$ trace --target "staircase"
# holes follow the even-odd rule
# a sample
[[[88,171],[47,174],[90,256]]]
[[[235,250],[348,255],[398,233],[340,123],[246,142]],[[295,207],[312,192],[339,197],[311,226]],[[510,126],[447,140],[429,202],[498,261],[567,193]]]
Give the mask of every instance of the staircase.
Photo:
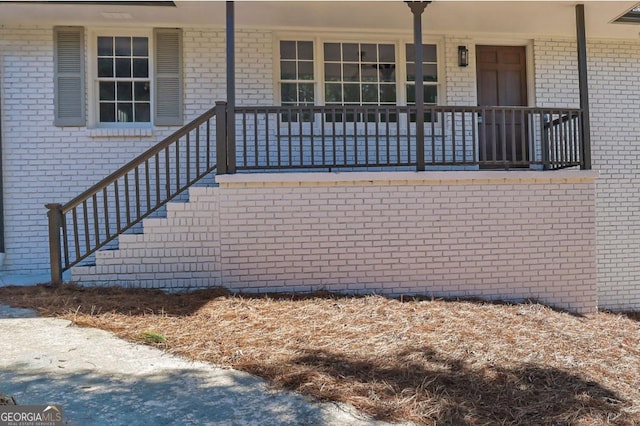
[[[171,202],[166,205],[167,218],[149,218],[142,220],[143,234],[124,234],[119,237],[119,248],[97,251],[94,266],[76,266],[72,268],[72,281],[84,285],[117,285],[125,287],[150,288],[161,288],[167,290],[183,290],[221,285],[218,187],[190,187],[189,192],[189,202]]]
[[[162,229],[170,224],[180,226],[186,223],[186,219],[177,214],[184,203],[177,203],[167,210],[167,219],[154,218],[170,202],[182,198],[187,190],[213,176],[216,166],[217,150],[226,157],[226,104],[218,103],[215,108],[209,110],[64,205],[60,204],[48,204],[51,277],[54,284],[62,282],[62,273],[76,266],[75,275],[88,277],[101,272],[103,267],[114,268],[108,260],[119,254],[125,271],[140,275],[148,274],[152,271],[167,271],[167,265],[134,265],[127,256],[137,256],[142,241],[156,241],[169,238],[178,238],[151,232],[152,229]],[[171,258],[182,258],[177,248],[169,244],[164,248],[159,247],[154,250],[163,250]],[[144,220],[145,234],[133,234]],[[89,264],[95,255],[95,267]],[[177,274],[168,274],[171,279],[177,278]],[[208,256],[212,253],[207,250],[203,256]],[[117,241],[119,250],[113,250]]]

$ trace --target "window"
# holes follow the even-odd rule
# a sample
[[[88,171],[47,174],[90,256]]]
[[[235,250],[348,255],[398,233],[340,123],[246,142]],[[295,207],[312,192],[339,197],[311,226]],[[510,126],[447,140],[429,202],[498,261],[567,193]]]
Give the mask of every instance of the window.
[[[98,115],[100,123],[151,123],[151,85],[149,65],[149,37],[97,36],[97,74],[99,91],[98,102]]]
[[[422,67],[424,88],[423,86],[424,105],[437,105],[438,97],[438,78],[437,55],[437,46],[434,44],[423,44],[423,60]],[[413,44],[405,44],[406,64],[406,97],[407,105],[415,105],[415,72],[416,68],[415,59],[415,50]],[[434,120],[438,117],[432,117],[430,112],[425,112],[424,117],[424,122],[429,122]],[[410,114],[410,121],[415,123],[416,119],[415,114]]]
[[[433,44],[423,44],[423,61],[422,66],[424,86],[424,103],[427,105],[436,105],[438,100],[438,78],[437,55],[437,47]],[[406,54],[406,97],[408,105],[415,105],[415,75],[416,65],[414,61],[415,55],[414,44],[408,44],[405,46]]]
[[[394,44],[352,43],[324,43],[324,90],[325,104],[330,105],[350,104],[355,105],[392,105],[396,103],[396,79],[395,48]]]
[[[280,84],[281,104],[285,106],[308,105],[313,105],[315,100],[314,67],[313,42],[309,41],[280,41]]]
[[[286,106],[313,105],[353,105],[374,106],[415,105],[415,53],[413,44],[390,40],[371,42],[348,42],[318,39],[305,41],[289,39],[279,41],[279,73],[277,77],[281,105]],[[440,78],[438,70],[438,48],[435,43],[423,44],[423,60],[422,64],[424,87],[424,105],[437,105],[440,91]],[[381,113],[380,119],[394,121],[396,114]],[[358,117],[347,117],[347,120],[365,120],[364,115],[360,113]],[[425,120],[432,120],[428,111],[425,115]],[[338,115],[326,119],[342,119]],[[410,120],[416,121],[413,113]],[[289,118],[293,119],[293,113]]]
[[[87,120],[89,126],[122,127],[148,126],[152,123],[157,126],[178,126],[183,124],[183,76],[182,53],[182,30],[177,28],[157,28],[147,31],[138,31],[134,34],[126,34],[103,31],[91,34],[88,52],[85,56],[84,42],[86,29],[82,27],[54,27],[54,74],[55,108],[54,122],[56,126],[87,126]],[[84,106],[89,105],[89,121]],[[91,66],[85,74],[85,62]],[[85,80],[91,82],[87,91]]]

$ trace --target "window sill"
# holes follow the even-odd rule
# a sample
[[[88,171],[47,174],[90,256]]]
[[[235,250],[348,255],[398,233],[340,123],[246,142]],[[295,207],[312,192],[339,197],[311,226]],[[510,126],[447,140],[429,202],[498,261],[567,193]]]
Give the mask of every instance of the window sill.
[[[88,129],[87,132],[89,137],[95,137],[97,138],[102,137],[150,137],[154,136],[154,129],[150,127],[143,128],[98,128]]]

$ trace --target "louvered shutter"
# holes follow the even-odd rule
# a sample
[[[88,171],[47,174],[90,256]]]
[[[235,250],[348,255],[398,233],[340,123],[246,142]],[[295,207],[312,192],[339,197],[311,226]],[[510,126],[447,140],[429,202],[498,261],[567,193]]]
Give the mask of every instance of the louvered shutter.
[[[53,123],[57,126],[86,126],[85,109],[85,67],[84,44],[84,27],[54,27],[54,87],[55,105],[54,112],[55,118]]]
[[[154,29],[155,63],[155,104],[154,125],[182,125],[183,121],[182,52],[182,31],[178,29]]]

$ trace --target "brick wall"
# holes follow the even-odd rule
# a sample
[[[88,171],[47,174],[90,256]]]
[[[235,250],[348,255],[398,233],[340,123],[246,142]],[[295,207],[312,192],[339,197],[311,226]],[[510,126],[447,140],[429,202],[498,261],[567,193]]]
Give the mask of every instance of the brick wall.
[[[53,44],[51,27],[3,26],[0,30],[0,85],[2,92],[6,258],[1,270],[13,272],[40,272],[48,269],[48,248],[44,202],[65,202],[155,143],[175,128],[156,128],[146,131],[102,131],[93,129],[53,126]],[[637,117],[640,89],[636,83],[640,70],[640,47],[637,42],[590,40],[588,52],[590,77],[593,159],[593,167],[601,173],[597,185],[597,214],[598,277],[601,306],[618,309],[638,309],[640,305],[640,218],[640,179],[636,165],[640,149],[636,136],[640,128]],[[222,30],[198,28],[184,28],[185,120],[192,119],[225,95],[224,34]],[[577,70],[574,41],[565,39],[534,39],[535,99],[537,105],[547,107],[578,106]],[[273,55],[272,32],[265,30],[240,29],[237,36],[238,105],[273,104]],[[442,38],[441,47],[444,59],[442,81],[445,102],[454,105],[476,105],[474,61],[466,68],[457,67],[457,45],[467,45],[473,59],[475,40],[471,37],[447,35]]]
[[[1,267],[3,271],[26,273],[48,271],[48,247],[45,203],[67,201],[135,157],[173,131],[176,127],[159,127],[143,130],[109,130],[53,126],[53,27],[37,27],[5,26],[0,28],[0,86],[2,90],[3,135],[6,259]],[[225,99],[225,81],[224,32],[220,30],[188,28],[184,30],[184,66],[185,122],[197,116],[212,106],[215,101]],[[237,72],[244,76],[237,81],[238,104],[272,104],[272,45],[270,32],[255,30],[239,30],[236,42],[238,53]],[[91,80],[87,79],[87,87],[92,88]],[[92,60],[87,49],[87,61]]]
[[[233,290],[254,292],[327,290],[352,293],[369,292],[515,300],[533,299],[572,311],[591,312],[596,310],[594,173],[560,172],[542,174],[534,172],[410,172],[406,173],[379,173],[238,175],[218,177],[220,188],[199,188],[192,190],[190,203],[170,207],[168,219],[145,221],[145,235],[130,237],[120,243],[123,250],[101,254],[96,267],[75,268],[73,279],[84,284],[122,284],[147,287],[192,288],[217,282]]]
[[[620,310],[640,310],[640,175],[638,171],[638,160],[640,156],[640,123],[638,119],[640,92],[637,79],[640,74],[640,46],[637,42],[617,41],[590,41],[588,48],[591,131],[593,168],[601,173],[597,183],[597,252],[599,307]],[[535,48],[536,60],[536,92],[538,106],[559,106],[563,104],[577,107],[579,103],[575,42],[558,39],[536,40]]]

